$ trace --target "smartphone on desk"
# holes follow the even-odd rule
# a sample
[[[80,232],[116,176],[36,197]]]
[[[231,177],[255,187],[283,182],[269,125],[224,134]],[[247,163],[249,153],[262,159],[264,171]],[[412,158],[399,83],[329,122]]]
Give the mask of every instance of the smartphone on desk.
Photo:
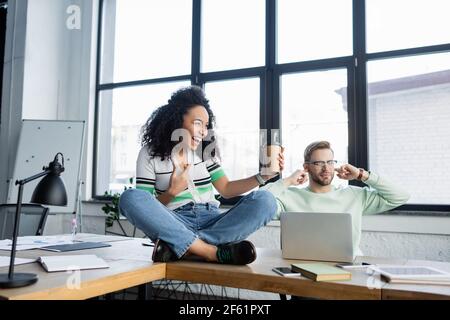
[[[276,267],[272,269],[272,271],[280,275],[288,277],[297,277],[301,276],[301,274],[292,270],[290,267]]]

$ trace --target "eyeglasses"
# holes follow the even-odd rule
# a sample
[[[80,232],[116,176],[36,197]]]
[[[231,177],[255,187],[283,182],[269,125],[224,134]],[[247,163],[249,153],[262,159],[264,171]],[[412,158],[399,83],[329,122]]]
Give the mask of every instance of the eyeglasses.
[[[312,164],[317,167],[325,167],[327,165],[332,166],[332,167],[336,165],[337,164],[337,160],[329,160],[327,161],[319,161],[305,162],[308,164]]]

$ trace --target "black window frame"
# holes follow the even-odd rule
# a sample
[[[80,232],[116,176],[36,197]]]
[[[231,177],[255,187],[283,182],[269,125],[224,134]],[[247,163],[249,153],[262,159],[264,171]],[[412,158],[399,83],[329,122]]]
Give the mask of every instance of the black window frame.
[[[353,18],[353,52],[351,56],[336,57],[318,60],[284,63],[276,63],[276,0],[265,0],[265,66],[202,73],[200,69],[201,39],[201,0],[192,0],[192,41],[191,74],[167,77],[112,83],[100,83],[102,55],[101,51],[103,14],[104,0],[100,0],[98,25],[95,109],[93,173],[92,193],[94,199],[101,199],[105,197],[97,193],[98,130],[99,126],[99,98],[101,91],[133,86],[162,83],[181,80],[190,80],[191,84],[203,87],[206,82],[255,77],[260,78],[260,129],[281,129],[280,90],[280,79],[282,75],[290,73],[307,72],[347,68],[348,125],[348,156],[349,162],[358,167],[368,168],[368,133],[367,104],[368,100],[367,91],[367,62],[375,60],[445,52],[450,52],[450,43],[382,52],[366,53],[365,0],[352,0]],[[432,214],[440,215],[450,211],[450,205],[408,204],[399,207],[395,210],[419,212],[424,215]],[[364,186],[360,181],[350,181],[351,185]],[[270,142],[270,133],[267,138]]]

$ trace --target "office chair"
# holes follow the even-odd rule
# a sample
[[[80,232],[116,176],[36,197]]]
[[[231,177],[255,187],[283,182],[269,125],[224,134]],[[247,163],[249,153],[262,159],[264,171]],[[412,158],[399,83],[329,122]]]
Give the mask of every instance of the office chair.
[[[22,204],[19,231],[19,236],[27,236],[42,235],[49,211],[49,209],[39,204]],[[0,240],[7,239],[11,239],[13,234],[14,222],[16,208],[16,204],[0,204]]]

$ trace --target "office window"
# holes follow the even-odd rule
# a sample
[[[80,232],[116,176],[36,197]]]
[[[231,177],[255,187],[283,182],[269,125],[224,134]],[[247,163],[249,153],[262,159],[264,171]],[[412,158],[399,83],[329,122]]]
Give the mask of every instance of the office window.
[[[105,11],[104,21],[107,33],[104,33],[102,83],[121,82],[190,74],[191,70],[192,6],[192,0],[171,0],[159,1],[137,0],[117,0],[115,1],[104,1]]]
[[[257,173],[259,166],[259,151],[261,128],[282,129],[282,142],[286,149],[285,176],[302,166],[304,147],[314,140],[325,139],[332,143],[336,159],[376,171],[395,182],[404,183],[413,195],[408,205],[402,206],[401,210],[449,212],[450,205],[442,192],[449,177],[431,171],[426,176],[411,173],[420,164],[429,163],[436,167],[440,159],[447,160],[448,133],[446,129],[448,102],[446,95],[450,55],[450,30],[446,15],[450,8],[450,2],[445,0],[364,0],[279,0],[275,1],[259,0],[178,0],[158,1],[136,0],[100,0],[101,14],[100,34],[98,46],[101,50],[98,63],[100,75],[97,85],[96,116],[97,121],[93,192],[96,197],[109,188],[120,190],[134,171],[134,164],[138,149],[138,130],[154,108],[165,102],[169,94],[181,86],[193,84],[203,87],[217,117],[217,125],[223,165],[230,179],[239,179]],[[413,142],[417,143],[414,159],[406,159],[408,152],[403,150]],[[443,185],[436,193],[432,187],[421,193],[421,187],[439,184]],[[348,184],[336,178],[334,184]],[[391,145],[396,141],[398,150]]]
[[[282,63],[329,58],[335,57],[352,55],[352,0],[322,0],[318,1],[298,0],[277,0],[277,62]]]
[[[450,11],[450,2],[446,0],[366,0],[366,5],[367,51],[372,52],[385,51],[450,43],[450,27],[448,21],[448,14]]]
[[[368,99],[369,159],[370,168],[407,188],[411,194],[410,204],[450,204],[448,193],[450,189],[450,172],[446,169],[450,159],[450,83],[450,53],[444,53],[374,61],[368,62]]]
[[[208,0],[202,2],[202,26],[201,37],[202,41],[201,48],[201,71],[205,72],[246,68],[265,65],[265,0],[229,0],[225,1],[221,0]]]
[[[241,179],[256,174],[259,169],[259,132],[260,122],[259,110],[260,106],[259,91],[260,83],[259,78],[244,79],[212,82],[206,83],[205,90],[211,106],[216,117],[217,132],[222,161],[222,166],[230,180]]]
[[[103,120],[100,124],[99,132],[102,142],[99,146],[97,170],[98,174],[98,186],[100,194],[107,190],[115,192],[123,191],[123,187],[127,185],[130,178],[135,178],[136,161],[138,153],[141,148],[139,138],[141,128],[154,110],[160,106],[166,104],[170,97],[171,93],[183,86],[190,85],[190,82],[184,81],[123,88],[111,90],[105,90],[101,92],[100,101],[100,112]]]
[[[341,164],[346,163],[348,159],[347,151],[348,145],[348,129],[347,108],[343,98],[346,94],[347,86],[347,69],[336,69],[338,70],[320,71],[283,75],[281,79],[282,138],[282,142],[285,147],[285,173],[291,173],[298,169],[303,167],[304,160],[303,156],[304,150],[309,143],[320,140],[326,140],[330,142],[334,151],[336,160]],[[347,181],[341,180],[335,176],[333,185],[346,185]]]

